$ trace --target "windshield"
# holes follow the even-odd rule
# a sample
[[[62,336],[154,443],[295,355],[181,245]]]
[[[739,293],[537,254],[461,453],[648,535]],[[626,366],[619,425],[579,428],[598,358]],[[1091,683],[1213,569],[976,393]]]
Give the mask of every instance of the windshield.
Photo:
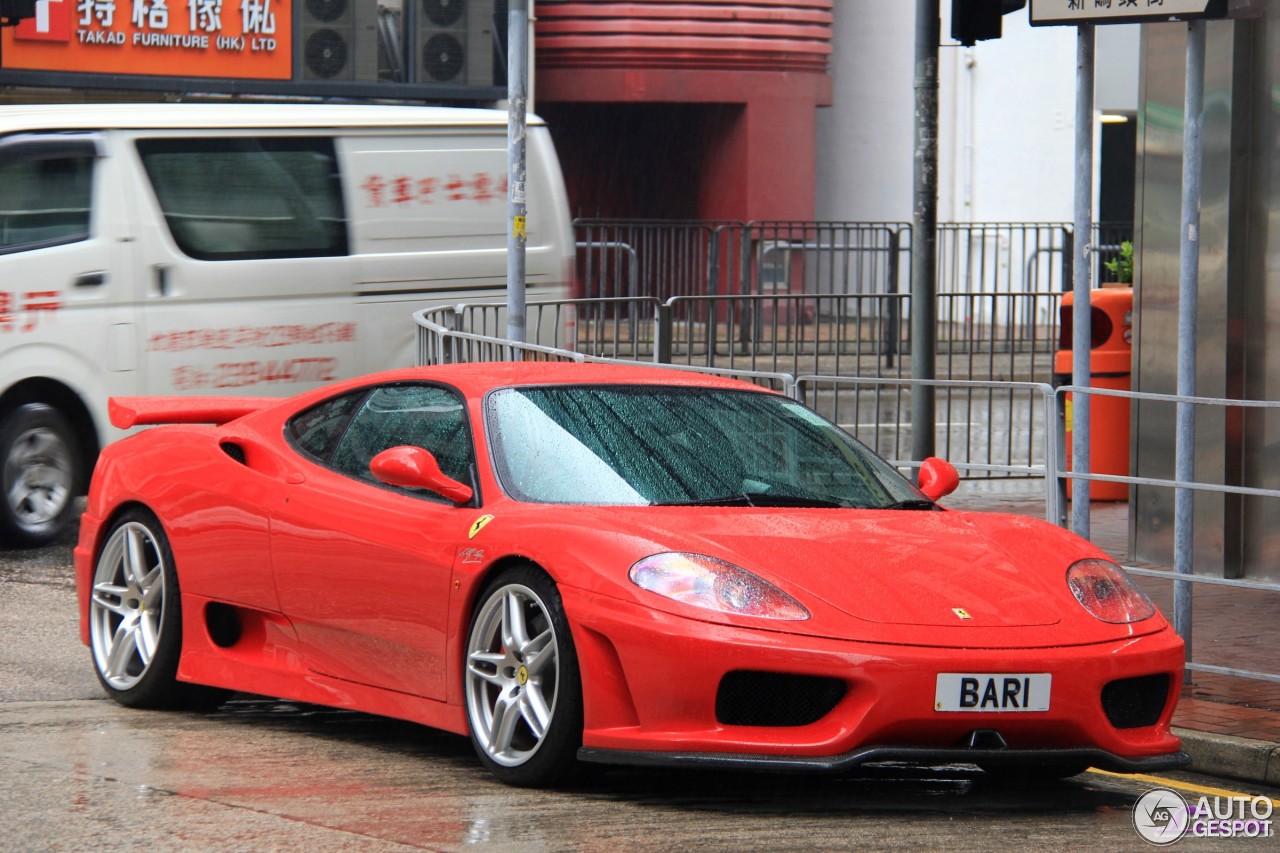
[[[776,395],[747,391],[651,386],[547,386],[499,389],[486,400],[486,422],[498,477],[505,491],[515,499],[531,502],[606,505],[697,505],[800,506],[880,508],[922,500],[922,495],[888,464],[838,428],[799,403]]]

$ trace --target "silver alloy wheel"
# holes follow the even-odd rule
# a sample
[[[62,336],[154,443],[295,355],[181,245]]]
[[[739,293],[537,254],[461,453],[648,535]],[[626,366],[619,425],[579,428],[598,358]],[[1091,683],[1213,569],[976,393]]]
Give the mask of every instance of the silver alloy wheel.
[[[508,767],[519,767],[534,755],[550,730],[556,706],[556,689],[559,682],[559,659],[557,641],[547,606],[531,588],[514,582],[494,590],[478,613],[469,637],[466,673],[466,701],[471,728],[479,745],[495,763]]]
[[[21,433],[10,446],[5,462],[5,482],[9,483],[6,500],[13,513],[23,524],[33,526],[50,522],[58,517],[71,499],[74,473],[71,450],[57,432],[46,427],[35,427]]]
[[[165,606],[165,566],[154,535],[144,524],[131,521],[117,528],[104,547],[94,575],[90,608],[90,638],[95,664],[104,681],[113,689],[123,691],[130,689],[144,676],[159,646]]]

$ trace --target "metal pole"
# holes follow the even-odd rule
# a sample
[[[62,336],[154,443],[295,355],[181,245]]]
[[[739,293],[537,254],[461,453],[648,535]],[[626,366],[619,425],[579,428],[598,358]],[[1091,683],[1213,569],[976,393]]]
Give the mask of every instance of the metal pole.
[[[1083,388],[1091,385],[1091,335],[1090,264],[1088,258],[1092,236],[1093,132],[1095,28],[1091,25],[1078,26],[1077,51],[1077,81],[1075,127],[1075,187],[1074,200],[1072,385]],[[1073,394],[1071,423],[1072,433],[1072,470],[1088,474],[1090,468],[1090,395],[1086,393]],[[1073,480],[1072,485],[1072,531],[1087,539],[1090,534],[1090,484],[1088,480]]]
[[[915,101],[914,200],[911,287],[911,375],[914,380],[936,379],[936,328],[937,306],[936,281],[938,124],[938,47],[941,35],[939,0],[916,0],[914,97]],[[916,385],[911,391],[912,451],[914,460],[920,461],[935,454],[935,392],[932,386]]]
[[[1196,395],[1197,325],[1200,209],[1203,150],[1201,134],[1203,122],[1206,39],[1206,22],[1194,19],[1188,26],[1184,119],[1183,164],[1177,366],[1177,395],[1190,397]],[[1190,575],[1193,571],[1194,491],[1179,487],[1175,492],[1174,547],[1175,572],[1180,575]],[[1176,480],[1183,482],[1193,482],[1195,470],[1195,407],[1192,403],[1178,402],[1176,406]],[[1187,661],[1192,657],[1192,591],[1190,581],[1176,582],[1174,593],[1175,628],[1185,643]]]
[[[529,20],[529,0],[511,0],[509,7],[508,58],[508,214],[509,220],[507,266],[507,339],[522,343],[526,341],[525,271],[525,252],[527,240],[526,169],[526,128]]]

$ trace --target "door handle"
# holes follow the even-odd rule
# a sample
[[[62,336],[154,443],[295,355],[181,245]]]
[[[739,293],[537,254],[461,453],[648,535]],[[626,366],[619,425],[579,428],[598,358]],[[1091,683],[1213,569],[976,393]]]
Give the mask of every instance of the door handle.
[[[157,289],[160,296],[168,296],[168,281],[169,265],[165,264],[155,264],[154,266],[156,283]]]
[[[80,274],[75,277],[73,283],[77,287],[95,287],[104,285],[109,277],[105,271],[94,271]]]

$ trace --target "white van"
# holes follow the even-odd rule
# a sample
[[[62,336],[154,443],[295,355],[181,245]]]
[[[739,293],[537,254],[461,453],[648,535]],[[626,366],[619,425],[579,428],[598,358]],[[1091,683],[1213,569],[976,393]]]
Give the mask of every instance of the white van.
[[[507,231],[506,112],[447,108],[244,104],[153,104],[0,107],[0,487],[0,540],[11,545],[37,545],[55,536],[85,488],[99,448],[116,437],[104,413],[110,395],[181,394],[286,395],[332,380],[415,362],[415,309],[505,295]],[[527,143],[527,299],[565,299],[572,274],[574,241],[562,175],[546,128],[531,116]]]

